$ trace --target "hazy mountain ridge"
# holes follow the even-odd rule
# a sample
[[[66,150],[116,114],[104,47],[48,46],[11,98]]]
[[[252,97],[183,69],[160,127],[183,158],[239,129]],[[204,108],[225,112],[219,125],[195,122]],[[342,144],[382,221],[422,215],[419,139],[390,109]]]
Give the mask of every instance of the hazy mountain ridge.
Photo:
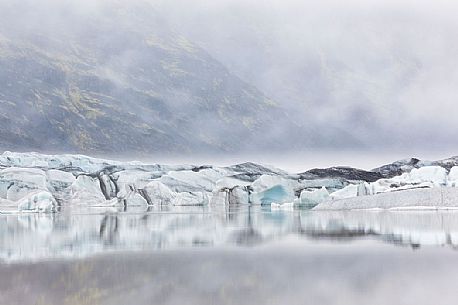
[[[130,152],[145,153],[155,151],[182,152],[201,151],[230,151],[248,149],[256,141],[265,148],[281,140],[282,131],[276,133],[274,121],[288,121],[287,115],[273,102],[256,89],[237,78],[204,51],[172,30],[150,6],[137,3],[126,5],[103,1],[88,7],[77,7],[72,1],[60,2],[46,1],[17,3],[5,1],[0,4],[2,18],[0,22],[0,109],[0,146],[6,149],[32,149],[54,151],[93,152]],[[266,128],[271,128],[271,134],[264,133]]]

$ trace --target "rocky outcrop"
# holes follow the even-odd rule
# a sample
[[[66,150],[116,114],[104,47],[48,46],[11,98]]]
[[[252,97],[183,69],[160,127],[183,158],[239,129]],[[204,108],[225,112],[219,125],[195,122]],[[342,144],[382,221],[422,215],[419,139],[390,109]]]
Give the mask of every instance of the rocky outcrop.
[[[359,169],[348,167],[330,167],[332,168],[320,169],[313,169],[303,173],[299,174],[302,179],[311,179],[334,178],[342,178],[348,180],[358,180],[370,182],[373,182],[384,177],[382,174],[376,171],[367,171]]]
[[[408,172],[415,168],[421,167],[421,162],[420,160],[415,158],[410,158],[412,159],[407,159],[394,162],[390,164],[384,165],[378,168],[373,169],[372,172],[378,173],[380,175],[385,178],[392,178],[392,177],[400,175],[406,172]]]

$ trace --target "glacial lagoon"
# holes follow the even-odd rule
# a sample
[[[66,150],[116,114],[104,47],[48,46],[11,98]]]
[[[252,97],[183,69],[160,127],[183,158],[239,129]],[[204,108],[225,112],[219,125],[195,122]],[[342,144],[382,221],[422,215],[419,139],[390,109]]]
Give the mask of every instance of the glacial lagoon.
[[[458,278],[458,211],[429,210],[321,211],[294,208],[278,210],[260,206],[211,206],[177,207],[159,207],[123,209],[117,208],[83,208],[63,209],[54,213],[17,213],[0,215],[0,304],[127,304],[132,301],[136,304],[410,304],[432,304],[438,293],[444,297],[440,304],[452,304],[456,297],[454,284]]]

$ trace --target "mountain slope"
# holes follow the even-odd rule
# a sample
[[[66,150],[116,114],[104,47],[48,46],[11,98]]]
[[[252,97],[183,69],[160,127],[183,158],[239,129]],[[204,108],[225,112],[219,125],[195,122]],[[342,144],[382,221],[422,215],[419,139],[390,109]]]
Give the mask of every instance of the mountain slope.
[[[150,6],[137,3],[124,4],[105,0],[80,5],[73,1],[2,1],[0,8],[0,149],[27,149],[80,152],[130,152],[145,153],[158,151],[180,153],[200,151],[239,151],[257,145],[268,147],[281,142],[283,130],[274,131],[274,122],[288,118],[274,103],[255,88],[241,81],[199,47],[167,28],[167,24]],[[266,135],[265,128],[271,128],[273,133]]]

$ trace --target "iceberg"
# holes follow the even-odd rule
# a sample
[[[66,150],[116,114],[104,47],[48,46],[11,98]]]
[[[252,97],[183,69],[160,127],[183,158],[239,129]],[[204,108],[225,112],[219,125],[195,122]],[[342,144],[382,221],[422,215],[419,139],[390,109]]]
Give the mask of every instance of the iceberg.
[[[312,208],[319,204],[320,203],[326,201],[329,197],[329,193],[326,188],[324,185],[321,189],[311,190],[312,191],[306,190],[301,191],[298,204],[302,206],[304,206],[308,208]]]
[[[255,204],[265,205],[269,205],[272,203],[280,203],[292,202],[296,198],[294,189],[298,186],[298,182],[296,180],[288,179],[284,177],[269,175],[262,175],[250,185],[253,191],[250,195],[250,203]]]
[[[72,185],[76,180],[75,176],[71,173],[58,170],[51,170],[53,169],[46,171],[46,178],[49,184],[49,188],[54,192],[61,192],[63,191]]]
[[[390,180],[394,183],[407,184],[418,184],[427,182],[431,183],[435,186],[442,186],[446,185],[447,181],[447,169],[437,166],[427,166],[425,167],[412,169],[412,171],[393,178]]]
[[[175,192],[171,191],[171,189],[159,181],[152,181],[147,184],[143,190],[149,204],[152,205],[167,205],[171,204],[174,200],[176,196]]]
[[[234,187],[226,190],[227,194],[227,198],[228,202],[227,203],[231,205],[232,204],[249,204],[251,199],[250,198],[250,194],[252,191],[249,187],[243,186],[236,186]]]
[[[422,188],[402,190],[403,191],[388,192],[367,196],[360,196],[335,200],[328,200],[317,205],[313,210],[347,210],[370,209],[458,209],[458,204],[457,200],[458,196],[458,188],[446,187],[435,187],[433,188]]]
[[[457,185],[456,180],[458,174],[458,170],[453,166],[449,172],[445,168],[435,165],[429,165],[418,168],[413,168],[410,172],[406,172],[394,177],[385,179],[381,179],[371,183],[363,182],[357,185],[353,184],[331,194],[330,199],[316,206],[315,210],[332,209],[330,210],[351,209],[367,209],[380,208],[384,209],[403,208],[413,208],[417,207],[426,208],[449,208],[458,207],[458,203],[456,200],[458,193],[453,187]]]
[[[36,169],[32,168],[28,169],[12,167],[0,170],[0,197],[12,201],[17,201],[31,194],[38,190],[47,190],[48,183],[47,180],[46,173],[40,169]]]
[[[76,207],[120,207],[125,209],[132,207],[147,209],[152,206],[263,205],[274,207],[292,203],[294,207],[311,208],[336,208],[362,207],[365,201],[369,207],[388,208],[395,206],[390,201],[404,200],[404,194],[414,194],[428,198],[436,196],[439,188],[440,196],[453,196],[453,192],[446,189],[458,186],[458,158],[452,158],[440,161],[422,161],[415,159],[401,161],[370,171],[344,167],[311,170],[300,174],[291,174],[273,167],[251,163],[246,163],[225,167],[205,165],[172,165],[152,164],[135,161],[127,162],[107,160],[78,155],[47,155],[35,153],[21,153],[5,152],[0,157],[0,211],[28,211],[51,212],[58,208]],[[399,201],[398,206],[412,206],[416,205],[407,199],[406,203]],[[388,201],[384,203],[377,198],[383,198]],[[453,205],[444,201],[445,206]]]
[[[265,205],[270,205],[273,203],[283,203],[294,200],[293,196],[289,192],[284,186],[280,185],[276,185],[265,190],[253,193],[250,196],[250,202],[254,204]]]
[[[98,206],[103,205],[106,201],[106,199],[102,192],[100,187],[100,183],[98,179],[85,175],[79,175],[70,187],[71,201],[72,204],[78,204],[92,206]]]
[[[51,193],[46,191],[37,191],[18,201],[18,211],[43,212],[54,212],[57,206],[57,202]]]
[[[339,199],[356,197],[358,194],[358,185],[349,185],[344,188],[340,190],[334,192],[330,194],[330,198],[333,199]]]

